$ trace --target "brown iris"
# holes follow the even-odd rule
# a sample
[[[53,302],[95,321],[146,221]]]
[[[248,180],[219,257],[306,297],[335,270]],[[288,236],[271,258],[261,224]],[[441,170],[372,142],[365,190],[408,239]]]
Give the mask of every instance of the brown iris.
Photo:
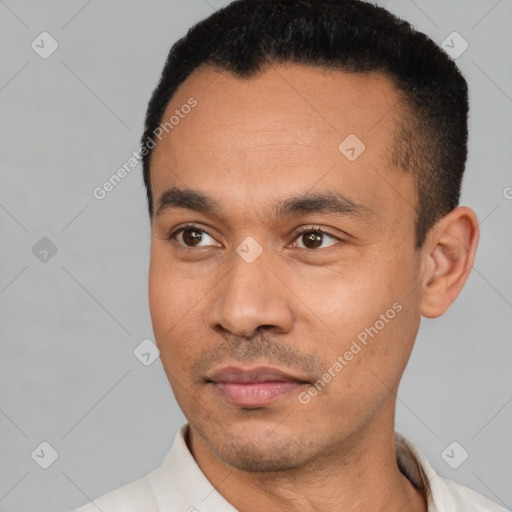
[[[200,231],[193,229],[187,229],[182,232],[182,236],[184,241],[187,245],[194,246],[202,240],[202,234]]]
[[[318,247],[321,246],[323,239],[323,234],[318,233],[314,232],[310,232],[302,235],[304,245],[308,248],[313,249]]]

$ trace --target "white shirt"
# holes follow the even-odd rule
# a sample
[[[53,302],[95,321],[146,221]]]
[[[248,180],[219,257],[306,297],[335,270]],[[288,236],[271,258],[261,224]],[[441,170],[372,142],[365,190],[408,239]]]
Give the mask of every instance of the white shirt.
[[[110,492],[88,504],[72,512],[156,512],[238,512],[215,489],[200,469],[188,448],[185,440],[188,424],[184,424],[177,433],[172,448],[165,458],[161,466],[144,477]],[[425,486],[428,498],[428,512],[507,512],[505,509],[472,490],[453,481],[442,477],[435,471],[419,448],[400,434],[395,434],[397,457],[400,469],[417,488]]]

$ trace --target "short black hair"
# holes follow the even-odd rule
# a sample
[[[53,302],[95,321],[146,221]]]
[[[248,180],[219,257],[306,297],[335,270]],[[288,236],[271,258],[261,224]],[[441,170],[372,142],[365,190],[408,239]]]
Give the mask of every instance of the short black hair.
[[[291,63],[355,73],[382,72],[389,78],[400,93],[400,115],[390,153],[392,163],[413,175],[416,181],[417,196],[415,228],[415,248],[422,248],[428,230],[442,217],[458,205],[467,152],[468,87],[464,78],[453,60],[427,36],[378,5],[362,0],[235,0],[192,27],[171,49],[158,84],[149,101],[141,143],[146,144],[160,124],[167,106],[177,89],[193,71],[206,64],[220,71],[227,71],[241,79],[257,76],[267,65]],[[153,216],[153,202],[150,183],[151,148],[143,157],[143,175],[147,193],[149,212]]]

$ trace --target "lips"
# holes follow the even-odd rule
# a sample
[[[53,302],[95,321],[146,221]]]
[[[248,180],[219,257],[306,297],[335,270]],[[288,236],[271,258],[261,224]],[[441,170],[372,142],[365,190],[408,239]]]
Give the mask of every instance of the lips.
[[[255,368],[246,369],[230,366],[216,371],[207,379],[210,385],[230,404],[243,407],[262,407],[288,395],[294,391],[297,391],[308,382],[301,378],[274,368],[260,366]]]

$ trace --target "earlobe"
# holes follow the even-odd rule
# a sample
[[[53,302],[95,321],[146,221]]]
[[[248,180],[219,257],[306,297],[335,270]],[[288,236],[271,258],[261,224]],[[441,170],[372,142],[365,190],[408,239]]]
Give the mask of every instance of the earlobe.
[[[420,306],[420,312],[423,317],[433,318],[442,315],[456,298],[467,280],[473,264],[479,237],[478,221],[474,212],[469,207],[457,207],[440,220],[429,232],[424,246],[422,296]]]

